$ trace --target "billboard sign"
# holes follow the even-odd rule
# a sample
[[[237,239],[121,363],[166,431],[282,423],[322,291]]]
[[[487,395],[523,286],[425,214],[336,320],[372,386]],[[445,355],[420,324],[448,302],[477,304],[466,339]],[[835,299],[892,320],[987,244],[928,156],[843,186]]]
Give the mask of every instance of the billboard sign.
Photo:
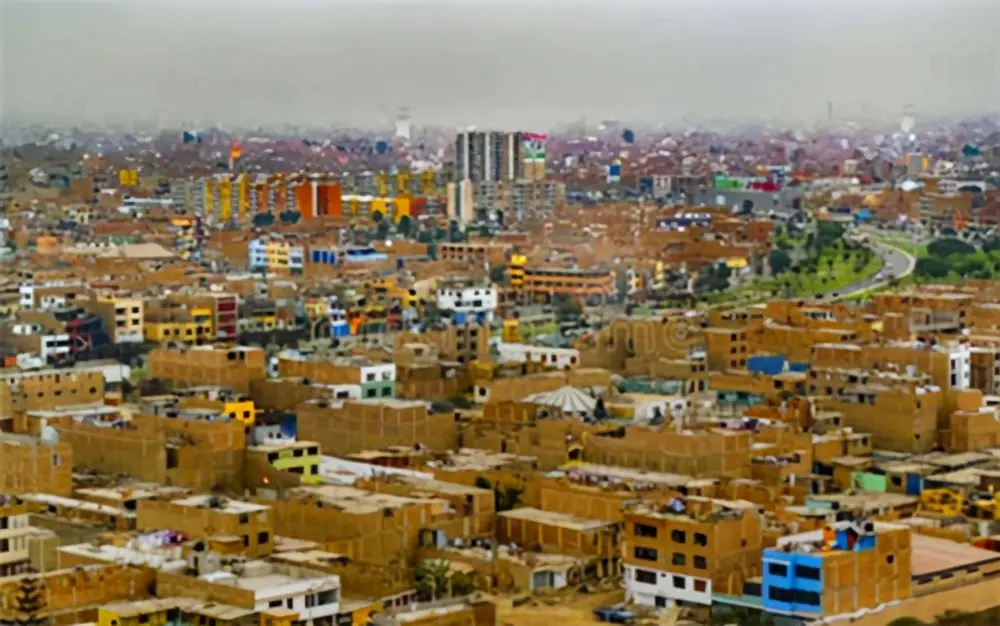
[[[536,133],[522,133],[523,149],[523,162],[528,163],[545,162],[546,153],[545,152],[545,144],[547,140],[547,135]]]

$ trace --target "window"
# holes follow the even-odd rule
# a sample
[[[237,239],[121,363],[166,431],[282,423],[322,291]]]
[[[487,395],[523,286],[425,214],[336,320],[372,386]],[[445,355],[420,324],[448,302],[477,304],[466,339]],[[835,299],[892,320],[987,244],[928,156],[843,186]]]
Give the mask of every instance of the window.
[[[257,540],[258,545],[266,545],[269,541],[269,533],[266,531],[262,531],[258,533]]]
[[[334,603],[338,601],[338,590],[334,589],[334,590],[323,591],[318,594],[317,601],[319,605],[325,605]]]
[[[655,526],[639,523],[635,523],[633,528],[635,536],[639,537],[656,538],[657,536],[657,529]]]
[[[658,554],[656,549],[652,548],[637,547],[634,548],[634,557],[639,560],[654,561],[658,560]]]
[[[707,569],[707,559],[703,556],[694,556],[693,561],[694,567],[697,569]]]
[[[286,606],[289,610],[293,608],[293,598],[287,598],[286,601]]]
[[[52,457],[52,461],[53,467],[60,467],[61,465],[61,458],[59,454],[53,454]]]
[[[319,474],[318,469],[318,465],[311,465],[310,468],[310,474],[315,475]]]
[[[241,513],[239,516],[239,523],[240,525],[244,525],[249,523],[249,514],[245,513]]]
[[[671,540],[677,543],[686,543],[686,532],[681,530],[671,530]]]
[[[673,587],[677,589],[686,589],[686,581],[685,577],[681,576],[673,576],[672,581]]]
[[[788,575],[787,565],[779,563],[768,563],[768,572],[770,575],[784,577]]]
[[[376,378],[376,376],[374,373],[370,373],[366,375],[366,381],[369,382],[374,382]]]
[[[796,604],[817,607],[821,607],[821,597],[819,593],[814,591],[794,590],[791,593],[793,599]]]
[[[273,452],[268,454],[268,461],[272,463],[278,460],[279,456],[278,452]]]
[[[778,587],[770,587],[768,590],[768,598],[773,601],[784,603],[793,603],[793,594],[790,590]]]
[[[302,467],[289,467],[287,471],[297,474],[304,474],[304,468]]]
[[[684,553],[676,552],[672,554],[672,565],[682,566],[686,565],[686,556]]]
[[[694,544],[697,546],[707,546],[708,541],[707,540],[707,536],[703,533],[694,533]]]
[[[249,535],[243,535],[242,538],[244,547],[249,547],[250,545],[250,539]]]
[[[821,572],[819,568],[801,565],[795,565],[795,577],[813,580],[820,580],[821,576]]]
[[[305,596],[305,607],[310,608],[314,607],[316,603],[316,596],[312,594]]]
[[[392,389],[388,387],[384,387],[382,390],[382,394],[380,394],[384,397],[388,397],[391,396]]]
[[[703,593],[707,591],[707,582],[704,580],[699,580],[697,579],[693,581],[693,587],[695,592]]]
[[[377,397],[376,396],[376,390],[374,389],[370,389],[366,390],[366,397],[371,398]]]
[[[177,448],[171,447],[166,448],[166,469],[176,469],[179,465],[179,461],[178,452]]]
[[[648,570],[636,569],[635,572],[635,580],[642,583],[649,584],[656,584],[657,580],[657,576],[656,573]]]

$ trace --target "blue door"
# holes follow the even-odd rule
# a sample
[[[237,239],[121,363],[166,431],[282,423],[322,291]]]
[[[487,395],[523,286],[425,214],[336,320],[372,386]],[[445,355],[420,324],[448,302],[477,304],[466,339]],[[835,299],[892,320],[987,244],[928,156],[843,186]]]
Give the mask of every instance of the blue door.
[[[917,496],[921,493],[922,487],[922,478],[920,475],[912,474],[907,474],[906,479],[906,491],[907,495]]]

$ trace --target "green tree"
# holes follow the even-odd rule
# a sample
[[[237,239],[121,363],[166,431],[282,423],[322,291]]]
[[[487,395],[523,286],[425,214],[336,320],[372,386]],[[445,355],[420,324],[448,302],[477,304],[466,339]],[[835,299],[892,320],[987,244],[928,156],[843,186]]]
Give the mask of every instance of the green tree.
[[[505,281],[506,277],[506,267],[502,266],[490,266],[490,281],[496,284],[501,284]]]
[[[948,263],[940,258],[936,257],[927,257],[916,260],[915,272],[919,278],[943,278],[947,276],[950,270]]]
[[[958,239],[950,238],[941,238],[930,243],[927,247],[928,254],[935,257],[942,258],[946,258],[955,254],[973,254],[977,250],[971,245]]]
[[[992,237],[983,243],[982,247],[983,251],[989,253],[989,252],[1000,251],[1000,237]]]
[[[557,319],[561,322],[573,321],[578,320],[582,315],[582,307],[578,301],[563,294],[557,294],[553,300]]]
[[[514,510],[521,502],[524,491],[524,489],[518,487],[509,486],[502,488],[498,487],[494,489],[495,503],[495,510],[499,512]]]
[[[985,254],[979,253],[971,254],[954,254],[946,257],[946,261],[951,269],[961,276],[969,276],[975,274],[981,275],[985,274],[989,275],[990,271],[987,265],[987,259]]]
[[[771,271],[773,275],[778,275],[784,273],[790,268],[792,263],[790,254],[786,250],[778,248],[772,251],[769,255],[768,259]]]
[[[448,576],[450,569],[450,562],[443,560],[429,559],[421,562],[413,571],[413,583],[419,600],[427,602],[447,597],[448,589]]]
[[[409,238],[412,232],[413,223],[412,218],[408,215],[402,216],[397,224],[397,231],[404,237]]]
[[[417,239],[419,243],[429,244],[433,243],[434,239],[434,231],[431,229],[422,229],[418,234]]]
[[[385,220],[377,221],[376,237],[381,240],[383,240],[387,238],[389,234],[390,228],[389,222]]]
[[[826,221],[817,222],[816,235],[813,240],[813,247],[818,250],[822,250],[841,242],[845,231],[844,227],[838,223]]]
[[[380,211],[376,211],[372,213],[371,220],[378,224],[384,221],[384,214]]]
[[[474,485],[479,488],[493,491],[495,500],[495,511],[500,512],[512,510],[522,503],[522,499],[524,492],[523,488],[511,486],[503,487],[493,484],[486,478],[482,476],[478,476],[474,481]]]

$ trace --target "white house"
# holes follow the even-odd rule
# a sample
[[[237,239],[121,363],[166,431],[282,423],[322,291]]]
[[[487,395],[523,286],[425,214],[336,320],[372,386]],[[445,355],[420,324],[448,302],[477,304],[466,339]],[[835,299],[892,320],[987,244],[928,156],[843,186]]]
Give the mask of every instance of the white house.
[[[579,361],[579,350],[567,348],[557,348],[518,343],[499,343],[498,348],[501,363],[525,363],[534,362],[561,369],[577,367]]]
[[[437,307],[442,310],[453,311],[456,324],[463,324],[467,321],[475,321],[479,323],[487,323],[491,322],[498,304],[498,293],[495,287],[473,286],[466,287],[443,287],[436,292]]]

